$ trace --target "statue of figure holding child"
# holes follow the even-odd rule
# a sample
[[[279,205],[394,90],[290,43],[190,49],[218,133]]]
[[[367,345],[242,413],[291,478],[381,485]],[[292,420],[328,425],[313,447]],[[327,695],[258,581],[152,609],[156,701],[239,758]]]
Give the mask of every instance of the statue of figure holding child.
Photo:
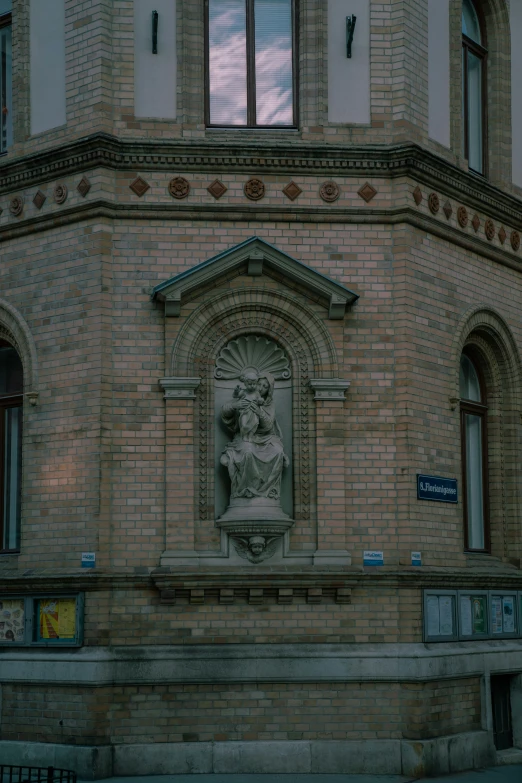
[[[244,522],[245,531],[258,532],[260,523],[266,522],[282,531],[286,530],[293,522],[281,509],[281,482],[283,469],[288,466],[288,459],[284,452],[281,431],[277,421],[274,399],[274,377],[268,372],[261,373],[254,367],[245,367],[240,376],[241,385],[237,385],[230,400],[223,405],[221,412],[222,420],[233,436],[223,452],[220,461],[228,470],[231,486],[229,507],[217,523],[221,527],[230,528],[229,523]]]

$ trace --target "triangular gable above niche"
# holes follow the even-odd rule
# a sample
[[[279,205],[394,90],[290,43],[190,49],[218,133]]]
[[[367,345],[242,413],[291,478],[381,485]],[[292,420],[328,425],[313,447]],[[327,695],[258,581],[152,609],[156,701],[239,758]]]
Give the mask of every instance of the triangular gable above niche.
[[[298,283],[315,297],[322,299],[328,308],[330,319],[343,319],[347,305],[351,305],[359,298],[357,294],[332,279],[321,274],[256,236],[227,250],[155,287],[151,299],[165,302],[165,317],[179,317],[183,303],[190,301],[196,291],[235,271],[252,276],[260,276],[273,270],[287,279]]]

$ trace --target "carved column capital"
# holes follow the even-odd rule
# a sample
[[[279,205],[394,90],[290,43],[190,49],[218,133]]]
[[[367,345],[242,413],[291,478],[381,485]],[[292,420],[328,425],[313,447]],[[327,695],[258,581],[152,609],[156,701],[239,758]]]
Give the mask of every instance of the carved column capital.
[[[350,385],[350,381],[342,379],[310,379],[309,383],[314,392],[314,400],[325,400],[336,401],[345,399],[346,391]]]
[[[190,399],[194,400],[196,396],[195,392],[201,382],[201,378],[184,378],[168,377],[159,380],[159,385],[164,391],[164,399]]]

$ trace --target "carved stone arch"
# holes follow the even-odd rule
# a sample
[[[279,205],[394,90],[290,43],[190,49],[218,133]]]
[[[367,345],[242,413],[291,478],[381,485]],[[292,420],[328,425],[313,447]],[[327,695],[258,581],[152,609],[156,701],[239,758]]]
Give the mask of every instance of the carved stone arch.
[[[34,397],[38,392],[38,373],[36,347],[30,330],[24,318],[15,307],[4,300],[0,298],[0,337],[10,343],[17,351],[22,362],[24,377],[24,394]]]
[[[310,309],[306,309],[297,298],[284,291],[271,292],[251,287],[232,291],[228,290],[199,305],[188,317],[176,338],[171,353],[171,373],[177,377],[194,377],[202,379],[196,391],[195,414],[195,449],[197,466],[194,491],[197,520],[195,534],[196,548],[219,548],[220,532],[213,526],[215,483],[213,418],[214,414],[214,360],[229,342],[243,335],[265,336],[283,348],[290,361],[293,381],[293,400],[292,417],[293,433],[294,507],[293,516],[296,522],[291,536],[301,546],[313,549],[315,536],[316,490],[314,479],[315,443],[315,406],[310,380],[317,377],[328,379],[338,375],[337,353],[332,338],[323,323]]]
[[[471,349],[485,381],[488,407],[488,461],[491,533],[491,550],[493,555],[504,557],[520,549],[520,539],[522,528],[519,518],[520,501],[522,489],[519,474],[520,455],[519,439],[521,400],[522,365],[517,345],[509,327],[499,313],[488,305],[479,305],[469,309],[462,317],[452,347],[452,356],[454,371],[454,387],[453,396],[456,403],[460,397],[459,380],[460,357],[465,348]]]
[[[218,330],[224,335],[230,335],[229,328],[226,324],[229,319],[236,319],[239,312],[244,318],[244,329],[253,329],[248,324],[248,319],[256,318],[255,313],[263,312],[269,330],[270,315],[280,334],[279,328],[282,322],[300,332],[303,340],[307,345],[314,365],[309,371],[326,378],[335,377],[338,372],[337,354],[332,338],[322,322],[310,309],[306,309],[297,298],[283,291],[269,292],[253,287],[232,291],[226,291],[201,304],[188,318],[174,342],[171,354],[171,372],[173,376],[190,376],[195,372],[194,363],[199,346],[205,339],[206,334]]]
[[[473,343],[483,355],[485,361],[484,374],[490,376],[492,385],[498,387],[497,391],[491,388],[493,392],[501,395],[505,402],[512,410],[521,411],[522,396],[521,398],[522,364],[517,344],[511,330],[500,314],[489,305],[479,304],[468,309],[461,318],[454,338],[451,353],[452,365],[454,369],[452,397],[457,400],[460,396],[459,385],[459,367],[460,357],[465,346]]]

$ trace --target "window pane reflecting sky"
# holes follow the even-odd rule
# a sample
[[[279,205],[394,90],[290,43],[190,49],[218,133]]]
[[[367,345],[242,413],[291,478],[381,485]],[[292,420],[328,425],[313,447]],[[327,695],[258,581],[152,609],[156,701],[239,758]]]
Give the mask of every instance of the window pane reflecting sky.
[[[246,18],[247,0],[209,0],[209,72],[210,94],[210,124],[215,125],[248,125],[247,101],[253,111],[254,95],[247,95],[247,45],[255,48],[255,108],[257,125],[293,125],[292,0],[248,0],[253,4],[255,25],[247,40]]]
[[[210,123],[216,125],[247,125],[247,85],[246,48],[246,0],[209,0],[209,70],[210,92]]]
[[[292,31],[291,0],[255,0],[255,29],[256,101],[257,125],[293,125],[292,52]]]

